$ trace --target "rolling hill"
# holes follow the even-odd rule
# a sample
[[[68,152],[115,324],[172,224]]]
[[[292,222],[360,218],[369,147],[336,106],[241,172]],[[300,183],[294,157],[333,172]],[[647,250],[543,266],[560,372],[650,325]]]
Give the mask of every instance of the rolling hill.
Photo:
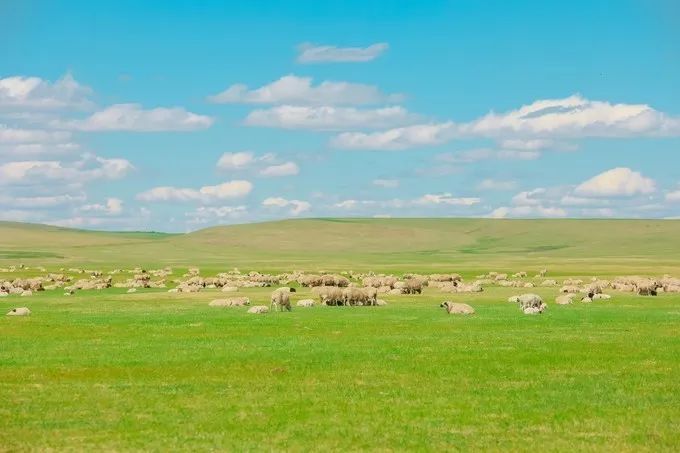
[[[0,222],[0,264],[7,265],[21,262],[46,265],[88,265],[108,268],[138,265],[149,266],[183,266],[197,265],[218,270],[233,268],[268,270],[325,270],[428,271],[453,269],[466,272],[525,269],[530,272],[543,266],[569,274],[608,273],[658,273],[680,271],[680,221],[664,220],[575,220],[417,219],[300,219],[253,224],[214,227],[186,234],[101,232],[67,229],[40,225]]]

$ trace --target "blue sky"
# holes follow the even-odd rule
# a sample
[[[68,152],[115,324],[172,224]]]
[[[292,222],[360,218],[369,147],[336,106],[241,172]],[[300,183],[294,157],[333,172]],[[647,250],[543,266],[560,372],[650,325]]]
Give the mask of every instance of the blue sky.
[[[295,217],[345,216],[636,217],[671,218],[680,215],[680,5],[672,1],[433,1],[411,2],[357,1],[165,2],[162,9],[150,2],[18,1],[0,1],[0,219],[39,222],[87,228],[186,231],[213,225]]]

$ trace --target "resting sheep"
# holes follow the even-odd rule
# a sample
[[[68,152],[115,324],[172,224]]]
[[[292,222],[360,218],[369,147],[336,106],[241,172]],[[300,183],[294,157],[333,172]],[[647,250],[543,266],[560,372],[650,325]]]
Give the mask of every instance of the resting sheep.
[[[252,314],[265,314],[269,312],[269,307],[261,305],[257,306],[254,306],[249,309],[248,309],[247,313]]]
[[[450,301],[445,301],[440,304],[440,308],[445,308],[448,314],[453,314],[470,315],[475,313],[475,311],[470,305],[462,303],[457,303]]]

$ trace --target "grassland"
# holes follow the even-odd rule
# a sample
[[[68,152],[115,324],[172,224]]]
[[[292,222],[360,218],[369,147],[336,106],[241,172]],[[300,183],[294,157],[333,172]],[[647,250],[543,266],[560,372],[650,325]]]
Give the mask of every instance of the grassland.
[[[317,307],[261,316],[247,315],[244,309],[211,308],[206,304],[221,293],[174,294],[152,289],[126,295],[124,288],[81,292],[66,298],[59,292],[41,292],[29,298],[0,298],[0,307],[29,306],[34,314],[28,318],[0,318],[0,451],[170,451],[404,451],[482,450],[509,451],[678,451],[680,439],[680,294],[664,294],[652,299],[614,292],[612,301],[562,306],[552,304],[555,288],[535,288],[550,303],[546,314],[527,317],[505,299],[518,290],[491,286],[477,295],[449,295],[428,287],[424,295],[386,297],[388,307]],[[103,268],[200,264],[207,274],[240,266],[242,270],[345,269],[387,271],[457,271],[469,275],[482,270],[535,270],[544,265],[556,275],[680,274],[680,222],[652,221],[591,221],[385,220],[310,220],[210,229],[188,235],[132,233],[96,233],[7,224],[0,226],[0,266],[22,262],[54,268],[75,265]],[[438,305],[444,298],[467,302],[478,311],[471,317],[449,317]],[[242,289],[254,304],[266,302],[269,289]],[[302,288],[294,300],[310,296]]]

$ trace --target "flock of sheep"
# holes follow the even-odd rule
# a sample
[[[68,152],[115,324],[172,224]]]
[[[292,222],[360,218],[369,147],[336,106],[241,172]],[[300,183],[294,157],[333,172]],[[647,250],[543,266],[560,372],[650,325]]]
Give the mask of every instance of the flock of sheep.
[[[584,303],[611,298],[605,291],[610,290],[633,292],[645,296],[654,296],[661,292],[680,292],[680,279],[668,276],[657,279],[637,276],[618,277],[610,281],[593,277],[590,281],[570,278],[560,282],[546,278],[547,270],[542,270],[530,279],[525,271],[511,274],[492,272],[477,276],[475,280],[466,283],[460,274],[406,274],[401,276],[346,272],[336,274],[321,272],[314,274],[299,271],[274,275],[255,272],[242,273],[237,269],[210,277],[201,276],[199,268],[194,267],[173,279],[174,272],[172,268],[149,270],[138,268],[125,270],[117,269],[108,272],[76,268],[62,269],[58,272],[49,272],[43,267],[31,268],[21,265],[0,269],[0,275],[18,272],[40,274],[34,277],[0,278],[0,298],[10,295],[31,296],[34,292],[62,290],[65,297],[82,290],[99,290],[112,287],[126,288],[129,293],[136,292],[138,288],[167,288],[170,293],[194,293],[209,289],[219,289],[225,293],[237,292],[242,288],[287,285],[276,289],[271,293],[269,304],[249,307],[248,313],[260,314],[275,310],[292,311],[291,294],[296,292],[295,286],[310,288],[316,299],[304,299],[297,301],[297,307],[311,307],[317,304],[328,306],[379,306],[387,304],[379,295],[421,294],[426,286],[447,293],[469,293],[482,292],[485,286],[496,286],[520,288],[547,287],[559,287],[555,302],[560,305],[569,304],[577,299]],[[516,303],[524,314],[541,314],[548,306],[537,294],[527,293],[508,298],[509,302]],[[250,306],[248,297],[228,297],[214,300],[208,305],[215,307],[235,307]],[[449,314],[474,314],[474,309],[467,304],[445,301],[441,305]],[[6,314],[13,316],[24,316],[31,313],[27,307],[19,307]]]

